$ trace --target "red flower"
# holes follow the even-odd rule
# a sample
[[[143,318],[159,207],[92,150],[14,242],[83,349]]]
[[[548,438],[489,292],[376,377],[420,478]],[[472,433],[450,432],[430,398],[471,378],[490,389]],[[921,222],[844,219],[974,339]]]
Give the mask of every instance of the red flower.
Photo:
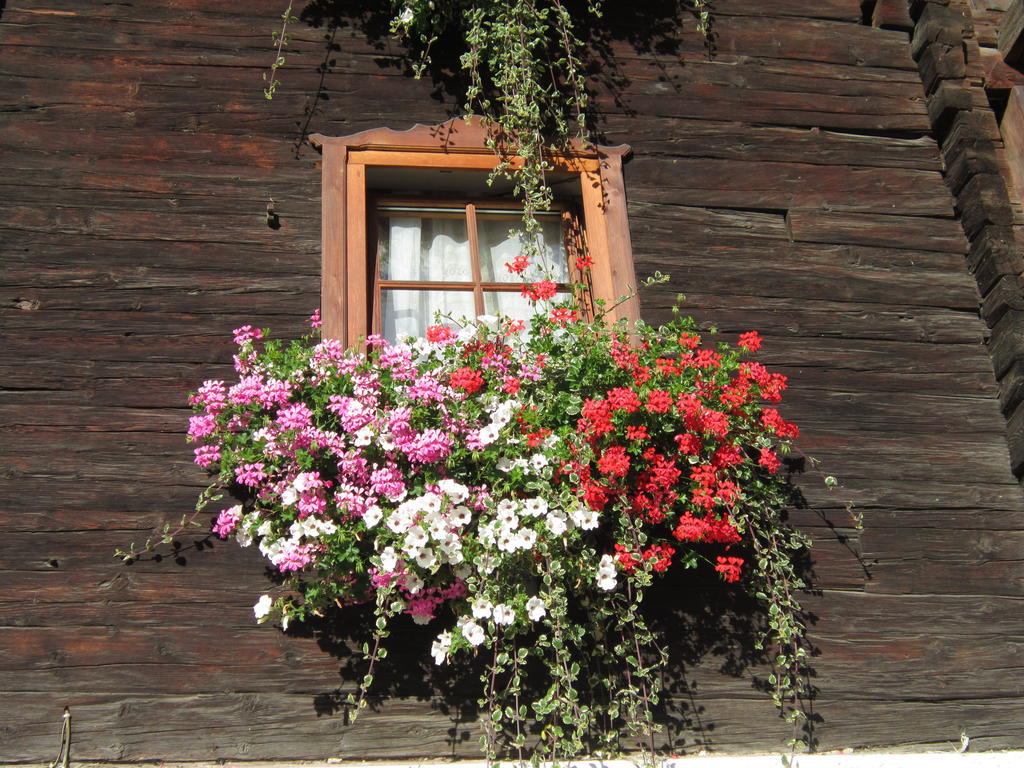
[[[432,325],[427,328],[427,340],[430,342],[441,342],[450,340],[455,338],[457,334],[452,328],[441,325]]]
[[[550,317],[551,320],[561,326],[563,326],[578,320],[578,313],[574,310],[563,308],[558,308],[551,310]]]
[[[798,427],[794,424],[783,419],[776,409],[770,408],[763,408],[761,421],[767,431],[774,431],[779,437],[786,438],[796,438],[799,433]]]
[[[760,452],[758,463],[769,472],[773,474],[777,472],[781,464],[776,453],[772,450],[768,448],[762,448]]]
[[[597,466],[600,471],[606,475],[623,476],[628,473],[630,465],[630,459],[623,446],[613,446],[605,451],[597,462]]]
[[[626,387],[611,388],[607,393],[607,402],[612,410],[620,410],[630,413],[635,412],[639,408],[641,403],[639,397],[633,389]]]
[[[521,292],[522,296],[529,299],[530,301],[535,302],[552,298],[557,293],[557,284],[549,280],[545,280],[528,285],[524,285]]]
[[[462,367],[450,373],[450,382],[452,386],[463,390],[470,394],[475,393],[483,387],[485,382],[481,374],[477,371],[469,367]]]
[[[722,575],[724,580],[731,583],[739,581],[742,574],[743,558],[718,556],[716,559],[717,563],[714,567],[717,572]]]
[[[575,263],[578,270],[582,271],[592,266],[594,262],[591,256],[586,253],[581,253],[576,258]]]
[[[700,337],[694,334],[686,333],[682,333],[679,339],[679,342],[682,347],[690,349],[695,349],[700,343]]]
[[[663,390],[652,390],[647,394],[646,409],[649,413],[667,413],[671,407],[673,402],[671,393]]]
[[[758,351],[761,347],[762,343],[762,339],[756,331],[750,331],[740,335],[738,343],[740,347],[752,352]]]
[[[529,258],[524,254],[518,254],[511,263],[506,263],[505,265],[509,272],[515,274],[522,274],[529,266]]]
[[[696,435],[689,433],[675,435],[674,439],[681,453],[685,455],[695,455],[699,453],[703,446],[702,441]]]
[[[519,392],[521,385],[521,380],[514,376],[505,376],[503,380],[502,390],[509,394],[516,394]]]
[[[629,440],[638,441],[646,440],[648,437],[647,427],[643,425],[639,426],[633,426],[631,425],[626,427],[626,436]]]

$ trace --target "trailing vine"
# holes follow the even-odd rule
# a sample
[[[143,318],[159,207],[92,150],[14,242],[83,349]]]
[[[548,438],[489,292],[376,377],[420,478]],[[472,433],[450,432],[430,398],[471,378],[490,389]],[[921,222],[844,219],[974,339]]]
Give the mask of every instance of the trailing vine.
[[[491,178],[503,176],[513,181],[514,193],[523,202],[525,227],[528,232],[540,231],[535,213],[550,208],[553,193],[547,181],[551,154],[566,151],[573,140],[588,141],[589,102],[586,62],[587,42],[577,33],[581,23],[601,17],[604,0],[585,0],[570,7],[566,0],[389,0],[394,13],[390,30],[408,46],[415,76],[422,77],[430,71],[438,45],[463,44],[459,59],[467,84],[461,99],[464,113],[484,116],[492,129],[489,144],[500,160]],[[274,34],[275,59],[266,75],[265,97],[271,99],[280,83],[275,74],[285,62],[283,48],[288,42],[287,26],[296,21],[290,2],[283,16],[282,29]],[[692,12],[698,31],[710,42],[712,0],[678,0],[678,13]]]

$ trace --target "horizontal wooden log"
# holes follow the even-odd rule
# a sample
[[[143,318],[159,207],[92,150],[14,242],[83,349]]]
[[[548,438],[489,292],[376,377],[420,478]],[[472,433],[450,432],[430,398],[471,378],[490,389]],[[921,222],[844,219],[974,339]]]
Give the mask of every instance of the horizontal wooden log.
[[[908,248],[956,253],[966,252],[966,241],[955,220],[920,217],[890,216],[847,213],[832,213],[826,210],[802,209],[792,209],[787,214],[787,221],[793,240],[801,242],[844,243]]]

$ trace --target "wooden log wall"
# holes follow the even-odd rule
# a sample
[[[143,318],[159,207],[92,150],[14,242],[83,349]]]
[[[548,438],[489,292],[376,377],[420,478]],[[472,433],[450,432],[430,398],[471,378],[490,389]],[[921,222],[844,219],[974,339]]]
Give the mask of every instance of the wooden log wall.
[[[325,634],[255,626],[250,607],[267,584],[259,556],[222,542],[125,568],[111,552],[190,509],[203,481],[184,442],[186,393],[205,379],[229,376],[230,329],[247,322],[296,336],[319,299],[319,156],[301,141],[305,131],[332,135],[445,120],[453,107],[394,65],[397,49],[354,24],[336,31],[296,25],[279,94],[267,103],[260,90],[282,1],[148,0],[103,4],[72,0],[0,2],[0,254],[0,584],[0,762],[41,763],[56,755],[61,709],[73,709],[75,759],[104,761],[406,758],[476,755],[472,715],[456,683],[431,670],[424,634],[399,639],[408,661],[367,714],[350,726],[335,702],[351,685],[344,650]],[[1024,500],[1011,468],[1004,419],[993,364],[1004,381],[1001,335],[979,319],[978,275],[990,324],[994,294],[1013,300],[1019,253],[998,239],[1012,223],[993,207],[968,212],[964,196],[1001,201],[983,139],[997,140],[985,97],[950,33],[973,51],[970,25],[950,26],[946,3],[839,0],[717,0],[711,56],[688,16],[665,24],[617,10],[594,86],[603,140],[632,144],[636,157],[626,168],[632,238],[639,273],[671,272],[672,283],[643,294],[644,315],[657,322],[681,291],[693,315],[731,335],[757,327],[765,336],[765,361],[792,378],[785,414],[803,426],[800,447],[843,483],[829,495],[813,470],[798,478],[810,506],[793,517],[815,540],[813,614],[815,729],[818,748],[952,749],[966,733],[974,750],[1024,746]],[[707,585],[687,591],[690,611],[677,627],[671,752],[779,749],[790,734],[751,679],[765,669],[744,657],[741,605],[732,630],[700,617],[699,605],[728,605],[727,597]],[[265,212],[271,199],[279,219],[271,229]]]

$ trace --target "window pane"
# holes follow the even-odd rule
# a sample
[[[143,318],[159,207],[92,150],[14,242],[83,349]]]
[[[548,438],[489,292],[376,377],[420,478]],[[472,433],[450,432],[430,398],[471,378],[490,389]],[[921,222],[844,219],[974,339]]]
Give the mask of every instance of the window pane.
[[[550,302],[543,301],[533,305],[518,292],[506,292],[483,292],[485,313],[527,321],[538,311],[542,313],[549,311],[553,303],[558,303],[570,298],[570,293],[557,293]]]
[[[539,263],[533,263],[523,275],[513,274],[507,267],[522,251],[522,240],[520,234],[510,235],[510,231],[522,225],[521,218],[478,214],[477,219],[482,279],[488,282],[532,282],[544,279],[552,279],[556,282],[565,283],[569,280],[560,216],[540,216],[539,220],[542,228],[539,234],[541,241],[541,252]]]
[[[392,342],[407,336],[424,337],[428,326],[435,324],[435,312],[450,316],[457,321],[461,319],[473,319],[476,315],[473,293],[469,291],[444,291],[430,290],[384,289],[381,293],[381,313],[382,335]]]
[[[466,222],[464,217],[451,217],[403,216],[391,214],[379,218],[380,253],[379,276],[384,280],[447,281],[471,281],[472,272]]]

